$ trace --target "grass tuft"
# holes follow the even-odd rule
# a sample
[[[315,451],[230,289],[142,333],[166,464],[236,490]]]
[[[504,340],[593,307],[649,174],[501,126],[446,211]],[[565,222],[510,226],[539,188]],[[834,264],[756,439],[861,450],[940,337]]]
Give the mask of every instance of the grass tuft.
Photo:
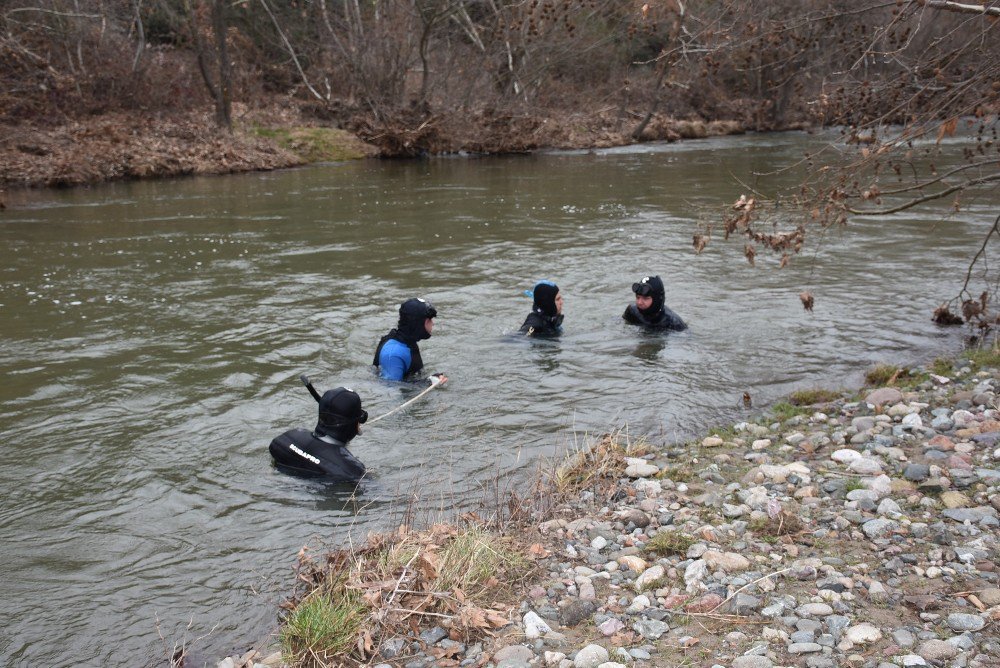
[[[649,552],[662,556],[675,555],[685,555],[687,551],[696,541],[696,539],[688,535],[675,531],[661,531],[651,538],[646,544],[645,549]]]
[[[778,422],[784,422],[794,417],[804,415],[808,415],[813,411],[809,408],[795,405],[791,403],[783,401],[775,404],[770,408],[770,412]]]
[[[324,665],[327,660],[348,653],[354,645],[367,617],[366,608],[357,592],[346,589],[341,582],[337,585],[322,587],[314,591],[296,606],[286,619],[280,635],[280,640],[285,660],[301,665]]]
[[[830,390],[819,388],[812,389],[798,390],[789,394],[789,401],[792,405],[799,406],[809,406],[817,404],[832,402],[840,398],[840,393]]]
[[[971,349],[966,351],[963,355],[975,369],[1000,367],[1000,346],[993,345],[992,347],[983,349]]]
[[[944,358],[936,358],[931,365],[930,370],[933,373],[940,376],[950,376],[954,371],[954,367],[951,360]]]
[[[594,445],[569,454],[553,473],[552,477],[557,493],[564,495],[572,494],[585,488],[593,481],[615,479],[624,474],[626,457],[640,457],[649,451],[649,445],[643,438],[631,442],[621,431],[607,435]]]
[[[884,386],[893,382],[904,372],[903,368],[894,365],[884,364],[879,364],[865,373],[865,384],[869,386]]]
[[[775,539],[780,536],[795,534],[803,530],[803,523],[799,517],[786,511],[783,511],[775,517],[758,518],[751,521],[748,526],[752,532],[760,537],[765,538]]]
[[[850,492],[856,490],[866,489],[865,485],[860,478],[856,477],[851,477],[846,481],[845,488],[845,492]]]

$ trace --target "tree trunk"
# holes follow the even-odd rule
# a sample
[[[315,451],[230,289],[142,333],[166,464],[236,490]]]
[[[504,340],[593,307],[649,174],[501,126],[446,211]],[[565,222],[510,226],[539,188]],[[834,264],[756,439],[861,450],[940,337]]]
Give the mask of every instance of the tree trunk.
[[[184,0],[184,7],[188,17],[200,72],[204,82],[214,102],[216,124],[222,129],[231,132],[231,77],[226,44],[226,25],[224,13],[224,0],[211,0],[212,24],[216,49],[218,81],[213,78],[210,53],[199,29],[197,15],[189,0]]]
[[[225,14],[225,0],[213,0],[212,11],[212,21],[216,47],[216,55],[218,63],[218,94],[216,98],[216,122],[220,127],[232,132],[231,107],[231,69],[227,45],[227,24]]]

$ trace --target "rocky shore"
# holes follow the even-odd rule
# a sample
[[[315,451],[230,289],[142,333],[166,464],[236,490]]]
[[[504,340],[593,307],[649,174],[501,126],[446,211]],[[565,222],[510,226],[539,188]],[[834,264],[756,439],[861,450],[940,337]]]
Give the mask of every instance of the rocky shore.
[[[699,441],[654,449],[632,446],[617,465],[583,483],[526,541],[535,568],[509,614],[510,625],[477,642],[455,640],[447,619],[436,619],[417,633],[384,640],[368,666],[458,666],[604,668],[659,666],[874,668],[933,666],[984,668],[1000,664],[1000,370],[968,364],[944,375],[929,373],[907,378],[910,386],[870,388],[857,396],[769,415],[721,429]],[[273,654],[266,664],[250,656],[228,658],[219,667],[275,665],[281,661]]]

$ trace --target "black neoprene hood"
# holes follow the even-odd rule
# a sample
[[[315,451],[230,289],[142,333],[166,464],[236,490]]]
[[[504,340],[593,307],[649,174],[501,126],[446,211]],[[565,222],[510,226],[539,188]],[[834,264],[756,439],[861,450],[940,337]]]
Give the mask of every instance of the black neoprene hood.
[[[403,302],[399,309],[399,321],[396,329],[407,338],[413,341],[417,341],[430,338],[430,333],[426,332],[425,319],[437,317],[437,311],[431,302],[420,298],[412,298]]]
[[[319,418],[315,431],[319,434],[329,436],[346,443],[357,435],[357,424],[366,422],[368,418],[368,412],[363,410],[360,396],[350,388],[339,387],[328,391],[323,394],[319,402]]]

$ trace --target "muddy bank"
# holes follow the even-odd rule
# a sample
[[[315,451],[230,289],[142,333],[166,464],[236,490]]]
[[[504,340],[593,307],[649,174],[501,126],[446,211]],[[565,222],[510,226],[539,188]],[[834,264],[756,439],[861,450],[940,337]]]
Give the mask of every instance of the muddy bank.
[[[30,122],[0,125],[0,190],[22,187],[63,187],[93,184],[111,180],[217,174],[277,169],[310,163],[375,156],[391,158],[465,152],[483,154],[517,153],[549,148],[572,149],[618,146],[636,142],[631,135],[636,120],[611,111],[550,116],[483,113],[403,116],[383,123],[364,116],[338,120],[343,129],[295,110],[273,108],[260,110],[241,110],[233,134],[217,130],[209,113],[147,114],[112,113],[78,119],[59,125]],[[743,125],[735,121],[695,121],[654,117],[642,135],[641,141],[673,141],[744,132]]]

